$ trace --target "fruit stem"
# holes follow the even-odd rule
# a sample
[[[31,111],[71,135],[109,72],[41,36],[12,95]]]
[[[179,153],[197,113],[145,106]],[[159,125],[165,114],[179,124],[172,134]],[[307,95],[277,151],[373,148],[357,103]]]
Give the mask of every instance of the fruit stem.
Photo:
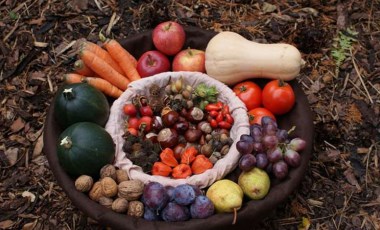
[[[234,210],[234,216],[232,224],[233,225],[236,223],[237,219],[237,208],[232,209]]]
[[[63,97],[67,100],[71,100],[75,98],[75,95],[72,88],[67,88],[69,89],[64,89],[63,93]]]
[[[67,149],[70,149],[72,145],[72,141],[71,141],[70,137],[67,136],[65,137],[61,140],[60,145]]]
[[[283,87],[286,86],[286,82],[282,79],[279,79],[279,87]]]
[[[240,87],[240,91],[243,92],[245,92],[247,90],[246,85],[245,87],[244,85]]]
[[[148,64],[149,66],[153,66],[155,63],[155,62],[151,55],[149,54],[148,53],[148,57],[147,61],[148,59]]]
[[[172,25],[171,21],[169,24],[168,23],[166,27],[165,25],[165,30],[169,30]]]

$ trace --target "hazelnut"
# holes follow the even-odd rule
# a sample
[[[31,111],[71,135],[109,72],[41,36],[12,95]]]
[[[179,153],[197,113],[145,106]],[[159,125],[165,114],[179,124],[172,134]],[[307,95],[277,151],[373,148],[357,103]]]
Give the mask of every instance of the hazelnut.
[[[106,207],[107,208],[111,208],[113,203],[113,199],[108,197],[102,196],[99,198],[99,202],[98,200],[99,204],[100,204]]]
[[[118,191],[118,186],[114,180],[110,177],[105,177],[99,182],[101,182],[103,195],[107,197],[112,197],[116,195]]]
[[[131,201],[128,206],[128,210],[127,214],[130,216],[137,217],[142,217],[144,214],[144,206],[142,202],[138,201]]]
[[[81,192],[89,192],[93,185],[93,178],[87,175],[81,175],[76,179],[75,184],[76,189]]]
[[[130,201],[139,199],[143,192],[144,186],[143,182],[142,182],[138,180],[128,180],[130,181],[125,181],[121,182],[118,186],[118,197],[124,198]]]
[[[125,213],[128,209],[128,201],[124,198],[119,198],[121,197],[117,198],[113,201],[112,206],[112,210],[119,213]]]
[[[116,169],[116,181],[118,184],[124,181],[128,181],[129,179],[129,177],[126,171],[122,169],[118,169],[117,171]]]
[[[104,195],[103,194],[102,186],[101,182],[97,181],[98,182],[95,182],[89,193],[89,195],[90,199],[91,199],[98,202],[100,197]]]
[[[115,180],[116,180],[116,169],[113,165],[109,164],[108,164],[104,166],[103,166],[100,171],[100,177],[101,179],[106,177],[110,177]]]

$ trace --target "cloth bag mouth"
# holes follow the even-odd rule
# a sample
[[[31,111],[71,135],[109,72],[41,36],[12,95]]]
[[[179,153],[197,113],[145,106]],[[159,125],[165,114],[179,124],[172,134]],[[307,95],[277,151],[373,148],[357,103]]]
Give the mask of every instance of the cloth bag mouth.
[[[166,186],[175,186],[186,183],[194,185],[203,188],[210,186],[214,182],[223,178],[236,168],[240,155],[236,148],[236,142],[242,134],[249,134],[249,125],[246,106],[244,104],[229,87],[203,73],[197,72],[165,72],[156,75],[132,82],[127,89],[113,104],[110,112],[110,116],[106,125],[106,129],[111,135],[116,145],[115,161],[114,165],[122,169],[126,170],[131,179],[139,180],[145,183],[152,181],[158,182]],[[150,85],[155,84],[162,88],[170,81],[174,81],[181,77],[188,84],[194,87],[201,83],[204,83],[209,86],[215,86],[219,93],[218,100],[229,105],[232,117],[234,118],[234,123],[230,131],[230,136],[234,141],[230,148],[229,152],[222,158],[217,161],[212,169],[210,169],[201,174],[191,176],[185,179],[176,179],[144,173],[141,167],[134,165],[132,161],[128,159],[122,149],[124,142],[123,138],[125,122],[125,116],[123,112],[123,107],[126,103],[130,103],[135,95],[149,95],[148,91]]]

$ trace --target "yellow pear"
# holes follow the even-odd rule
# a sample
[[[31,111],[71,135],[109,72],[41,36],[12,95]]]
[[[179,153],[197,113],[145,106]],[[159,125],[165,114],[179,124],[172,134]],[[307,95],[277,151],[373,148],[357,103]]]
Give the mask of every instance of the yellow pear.
[[[238,182],[239,185],[243,191],[245,195],[254,200],[262,199],[263,198],[268,194],[270,187],[270,179],[267,173],[263,170],[256,167],[251,170],[246,172],[242,172],[239,177]]]
[[[227,179],[223,179],[218,181],[211,185],[207,191],[206,196],[214,203],[215,209],[218,213],[229,212],[236,212],[242,205],[244,195],[242,190],[238,184],[232,181]]]

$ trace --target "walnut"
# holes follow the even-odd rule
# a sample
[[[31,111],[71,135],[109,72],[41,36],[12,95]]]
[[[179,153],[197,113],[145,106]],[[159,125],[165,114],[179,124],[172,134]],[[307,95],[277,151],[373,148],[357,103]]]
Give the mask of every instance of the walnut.
[[[102,187],[102,191],[104,196],[107,197],[111,197],[115,196],[118,192],[118,186],[114,180],[110,177],[104,177],[104,178],[100,180]]]
[[[112,210],[119,213],[125,213],[128,209],[128,204],[129,202],[124,198],[118,198],[114,200],[112,204]]]
[[[98,200],[99,204],[100,204],[106,207],[106,208],[110,208],[110,209],[112,208],[113,200],[112,198],[104,197],[106,196],[102,196],[99,198],[99,202]]]
[[[127,214],[130,216],[137,217],[142,217],[144,214],[144,206],[142,202],[138,201],[131,201],[128,206],[128,210]]]
[[[95,182],[89,193],[89,195],[90,199],[91,199],[98,202],[100,197],[103,196],[103,192],[102,185],[98,180],[97,182]]]
[[[113,165],[109,164],[108,164],[104,166],[103,166],[100,171],[100,177],[101,179],[106,177],[110,177],[115,180],[116,180],[116,169]]]
[[[93,185],[93,178],[87,175],[81,175],[76,179],[75,184],[76,189],[81,192],[89,192]]]
[[[118,169],[117,171],[116,169],[116,182],[119,184],[124,181],[130,180],[129,179],[129,177],[126,171],[122,169]]]
[[[118,197],[121,197],[127,199],[128,201],[137,200],[141,196],[143,192],[144,186],[143,182],[142,182],[138,180],[128,180],[130,181],[125,181],[121,182],[118,186]]]

